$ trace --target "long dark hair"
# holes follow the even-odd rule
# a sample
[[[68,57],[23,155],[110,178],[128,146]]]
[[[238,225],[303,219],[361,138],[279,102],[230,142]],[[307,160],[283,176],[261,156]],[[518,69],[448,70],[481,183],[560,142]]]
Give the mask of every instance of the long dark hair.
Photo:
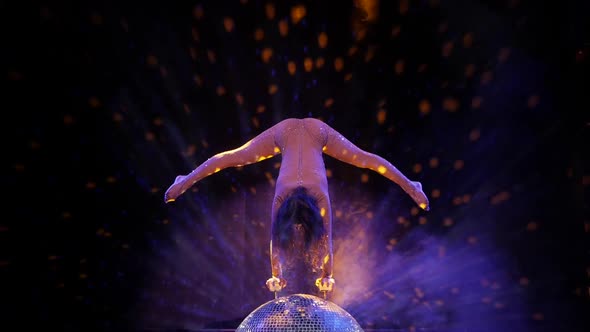
[[[293,237],[296,226],[300,226],[304,232],[304,240],[305,248],[308,249],[311,245],[321,238],[325,231],[323,221],[318,204],[316,199],[308,193],[306,188],[302,187],[298,187],[286,198],[278,210],[272,232],[273,239],[278,242],[279,247],[285,249],[293,248]]]

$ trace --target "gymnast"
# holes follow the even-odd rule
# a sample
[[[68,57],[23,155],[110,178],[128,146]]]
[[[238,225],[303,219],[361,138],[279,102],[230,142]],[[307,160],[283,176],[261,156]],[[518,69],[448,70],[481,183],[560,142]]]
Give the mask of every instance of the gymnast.
[[[411,181],[389,162],[380,156],[364,151],[356,146],[327,124],[317,119],[311,118],[300,119],[290,118],[281,121],[238,148],[217,154],[200,165],[187,175],[179,175],[165,193],[165,203],[172,202],[198,181],[225,168],[241,166],[258,162],[282,153],[282,160],[272,204],[270,255],[272,277],[267,280],[266,285],[269,290],[275,293],[282,290],[288,283],[283,277],[283,268],[286,255],[293,254],[304,254],[310,257],[315,270],[321,271],[314,284],[325,294],[333,289],[335,281],[333,277],[332,216],[327,179],[322,153],[358,167],[373,170],[397,184],[424,210],[429,210],[429,202],[419,182]]]

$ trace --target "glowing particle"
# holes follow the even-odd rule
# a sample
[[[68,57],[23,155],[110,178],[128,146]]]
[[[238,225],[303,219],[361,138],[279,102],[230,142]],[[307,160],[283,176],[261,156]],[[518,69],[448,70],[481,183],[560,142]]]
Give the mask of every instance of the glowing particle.
[[[402,28],[398,25],[396,25],[392,27],[391,34],[392,38],[396,38],[400,35],[401,29]]]
[[[425,99],[424,99],[419,102],[418,108],[421,115],[425,115],[429,114],[431,109],[431,105],[429,101]]]
[[[279,32],[282,37],[283,37],[287,36],[289,28],[288,26],[288,22],[285,20],[281,20],[279,23]]]
[[[427,222],[427,218],[426,218],[422,216],[419,219],[419,224],[421,225],[425,225]]]
[[[468,48],[472,47],[473,43],[473,33],[469,32],[470,33],[466,33],[463,37],[463,46],[464,48]]]
[[[221,170],[218,166],[216,169],[215,167],[214,173],[219,172]]]
[[[407,13],[409,9],[409,1],[407,0],[400,0],[399,5],[399,13],[402,15],[408,14]]]
[[[481,84],[484,85],[488,84],[492,80],[493,76],[493,73],[490,71],[486,71],[482,74],[481,79]]]
[[[275,84],[270,84],[268,88],[268,92],[270,95],[274,95],[278,90],[278,86]]]
[[[254,39],[257,41],[261,41],[264,37],[264,30],[261,28],[257,28],[254,33]]]
[[[215,52],[211,50],[207,50],[207,56],[210,63],[212,63],[212,64],[216,62],[216,56]]]
[[[267,3],[265,6],[265,12],[267,19],[271,20],[275,18],[276,14],[276,9],[273,3]]]
[[[456,112],[459,108],[459,102],[456,98],[448,97],[443,100],[443,109],[449,112]]]
[[[203,85],[203,80],[201,76],[197,74],[198,75],[195,75],[193,79],[194,79],[194,80],[197,85],[197,86],[202,87]]]
[[[325,48],[327,45],[328,41],[328,37],[326,33],[325,32],[321,32],[318,36],[318,44],[320,48]]]
[[[445,43],[444,42],[442,49],[442,56],[445,57],[449,57],[451,54],[453,50],[454,46],[453,42],[449,41]]]
[[[280,148],[278,147],[274,147],[274,149],[273,150],[275,154],[280,152]]]
[[[431,193],[431,196],[434,198],[439,198],[441,194],[440,190],[438,189],[433,189]]]
[[[378,17],[379,13],[379,0],[355,0],[353,5],[361,11],[362,11],[363,17],[363,21],[367,22],[371,22],[375,21]]]
[[[273,54],[273,52],[272,48],[267,48],[269,47],[262,49],[261,57],[264,63],[268,63],[270,60]]]
[[[204,11],[202,6],[200,5],[195,6],[195,7],[193,11],[193,16],[197,19],[202,19],[204,15]]]
[[[364,172],[361,176],[361,182],[363,183],[367,183],[369,180],[369,175],[365,173]]]
[[[320,210],[320,214],[323,218],[325,216],[326,212],[325,208],[321,208]]]
[[[326,99],[324,103],[324,107],[328,108],[332,106],[334,102],[334,99],[333,98],[329,98],[327,99]]]
[[[435,168],[439,166],[439,159],[435,157],[432,157],[429,161],[429,165],[431,168]]]
[[[413,165],[412,169],[414,173],[420,173],[422,170],[422,165],[419,163],[417,163]]]
[[[258,105],[256,109],[256,113],[259,114],[264,113],[266,111],[266,107],[263,105]]]
[[[296,71],[296,65],[294,61],[289,61],[287,65],[287,67],[289,74],[294,75]]]
[[[155,139],[155,134],[153,132],[149,131],[148,131],[145,133],[145,137],[146,141],[153,142]]]
[[[370,46],[365,55],[364,61],[368,63],[369,62],[374,58],[375,52],[375,48],[374,46]]]
[[[226,90],[225,87],[221,86],[219,86],[216,88],[216,92],[218,96],[222,96],[226,94]]]
[[[464,161],[462,160],[456,160],[453,165],[453,168],[456,170],[460,170],[464,168]]]
[[[538,106],[540,99],[538,95],[533,95],[528,98],[527,105],[528,108],[532,109]]]
[[[539,226],[537,222],[532,221],[528,223],[526,229],[528,230],[526,231],[532,232],[537,230]]]
[[[510,194],[510,193],[506,191],[503,191],[495,195],[491,198],[490,202],[492,205],[496,205],[501,203],[509,199],[511,195]]]
[[[318,57],[315,62],[315,65],[317,69],[319,69],[323,67],[325,63],[325,61],[323,57]]]
[[[449,227],[453,225],[454,223],[454,222],[451,218],[447,217],[448,218],[444,218],[443,223],[443,224],[445,227]]]
[[[306,10],[305,6],[301,5],[296,5],[291,8],[291,13],[290,11],[292,23],[293,22],[295,24],[299,23],[306,15]]]
[[[472,141],[477,141],[480,137],[481,134],[479,129],[477,128],[473,129],[472,129],[469,134],[469,140]]]
[[[421,203],[419,204],[420,208],[422,208],[424,211],[427,207],[427,204],[425,203]]]
[[[97,108],[101,106],[101,104],[100,100],[96,97],[92,96],[94,97],[90,97],[88,102],[91,108]]]
[[[230,17],[225,17],[223,20],[223,22],[224,28],[226,32],[232,32],[234,29],[235,25],[234,20]]]
[[[481,96],[476,96],[472,98],[471,106],[473,109],[477,109],[481,106],[483,99]]]
[[[244,103],[244,98],[241,93],[236,93],[235,97],[236,101],[237,104],[239,105],[243,105]]]
[[[377,171],[381,174],[385,174],[387,171],[386,167],[382,165],[380,165],[379,167],[378,165]]]
[[[310,58],[308,57],[304,59],[304,70],[307,72],[311,72],[311,71],[313,68],[313,60]]]
[[[343,59],[341,57],[337,57],[334,61],[334,67],[337,72],[339,72],[343,69],[344,63]]]
[[[377,121],[379,125],[383,125],[385,123],[387,115],[387,111],[384,109],[379,109],[377,113]]]

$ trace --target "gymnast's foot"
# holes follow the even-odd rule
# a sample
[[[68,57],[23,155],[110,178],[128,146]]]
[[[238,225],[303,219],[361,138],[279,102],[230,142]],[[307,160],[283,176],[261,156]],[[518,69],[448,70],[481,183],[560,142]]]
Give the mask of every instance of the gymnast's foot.
[[[335,282],[334,278],[330,277],[325,277],[323,278],[318,278],[315,283],[315,284],[319,289],[320,292],[331,292],[335,283]]]
[[[429,203],[428,199],[424,193],[422,189],[422,187],[421,183],[416,181],[412,181],[411,183],[411,187],[407,192],[412,198],[423,210],[428,211],[429,209]]]
[[[284,287],[286,287],[287,282],[285,279],[273,276],[266,281],[266,285],[270,292],[277,292],[281,291]]]

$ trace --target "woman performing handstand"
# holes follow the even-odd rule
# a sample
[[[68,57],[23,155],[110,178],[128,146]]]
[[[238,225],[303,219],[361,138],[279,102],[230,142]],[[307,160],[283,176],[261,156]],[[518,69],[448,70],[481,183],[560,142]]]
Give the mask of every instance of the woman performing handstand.
[[[306,255],[311,258],[311,262],[321,273],[315,283],[321,292],[333,291],[333,284],[332,215],[326,173],[322,153],[358,167],[375,171],[397,184],[424,210],[429,210],[429,202],[419,182],[411,181],[389,162],[380,156],[364,151],[356,146],[324,122],[314,118],[297,119],[291,118],[282,121],[263,132],[239,148],[217,154],[200,165],[189,174],[177,176],[174,182],[165,193],[165,203],[171,202],[200,180],[227,167],[237,167],[261,161],[282,153],[282,160],[272,204],[270,253],[272,276],[266,283],[269,290],[276,293],[284,288],[288,282],[283,278],[283,271],[285,256],[293,253]],[[296,236],[301,237],[300,241],[295,240]]]

